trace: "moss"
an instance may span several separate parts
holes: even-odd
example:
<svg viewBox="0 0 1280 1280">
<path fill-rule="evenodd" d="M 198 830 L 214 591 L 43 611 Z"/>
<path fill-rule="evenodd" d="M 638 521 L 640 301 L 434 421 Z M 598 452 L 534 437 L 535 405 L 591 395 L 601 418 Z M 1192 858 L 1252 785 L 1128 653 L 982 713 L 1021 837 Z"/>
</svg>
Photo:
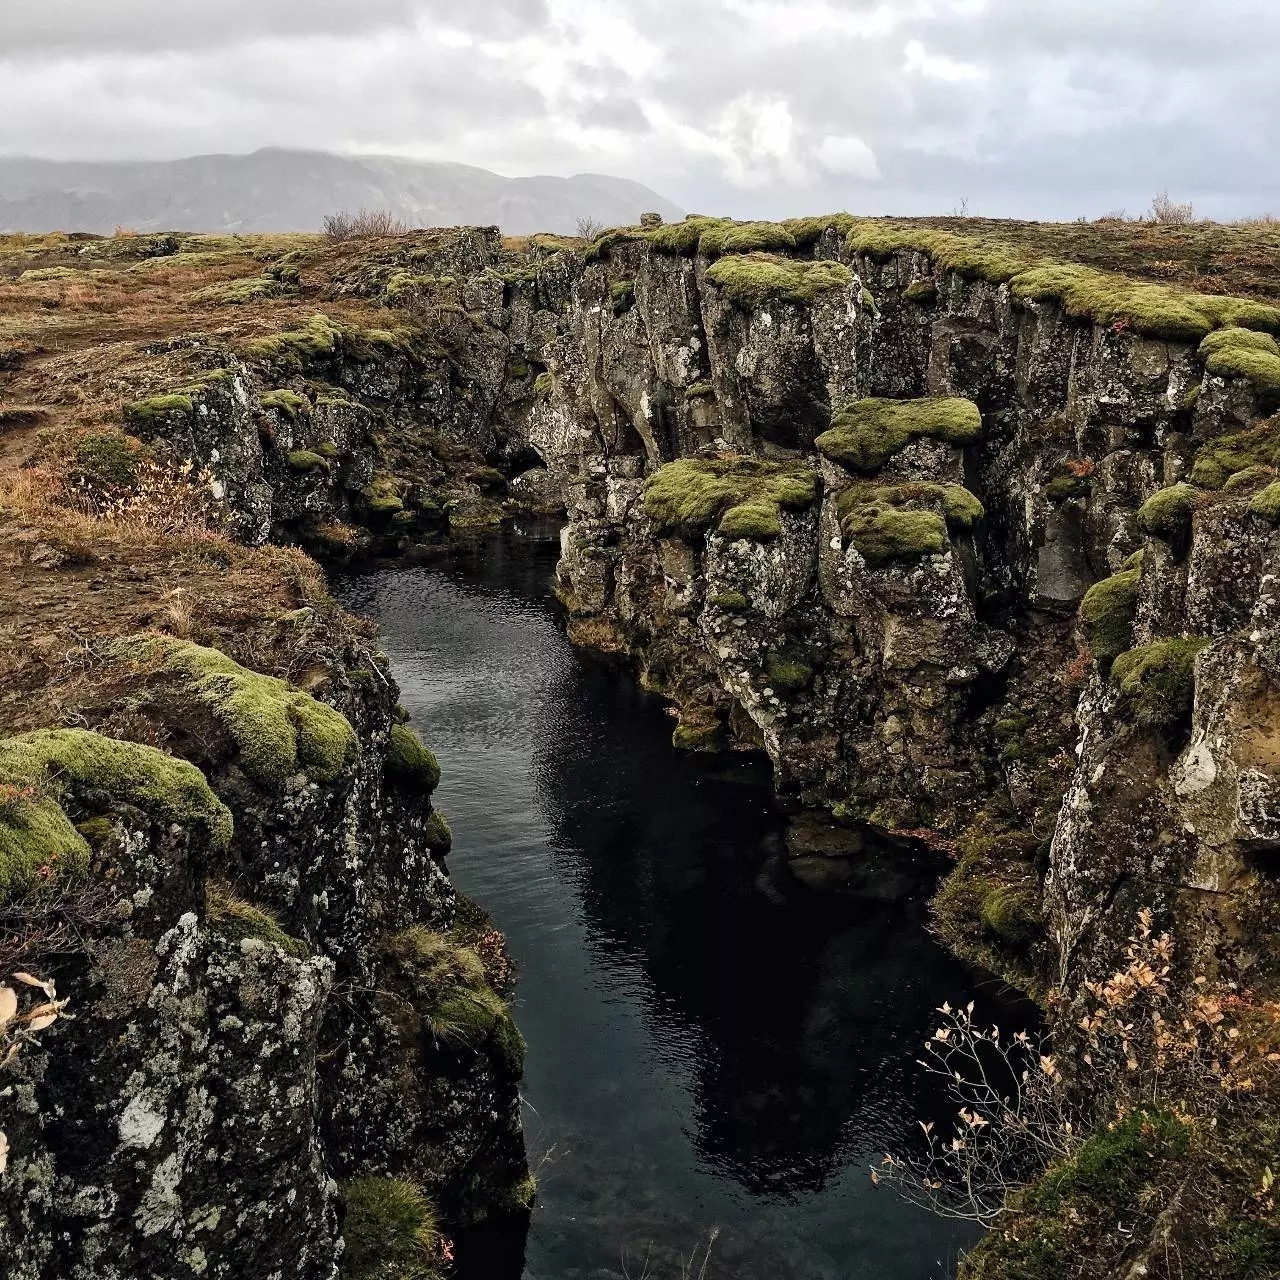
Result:
<svg viewBox="0 0 1280 1280">
<path fill-rule="evenodd" d="M 772 687 L 785 692 L 798 692 L 808 687 L 813 682 L 814 672 L 812 666 L 790 651 L 785 649 L 781 651 L 768 651 L 765 661 L 765 673 Z"/>
<path fill-rule="evenodd" d="M 389 745 L 386 761 L 388 771 L 395 779 L 408 783 L 425 794 L 430 794 L 437 789 L 441 776 L 440 766 L 434 754 L 422 744 L 415 732 L 404 723 L 396 723 L 390 730 Z"/>
<path fill-rule="evenodd" d="M 849 289 L 852 283 L 852 274 L 846 266 L 832 261 L 798 261 L 761 253 L 725 256 L 708 269 L 707 278 L 731 300 L 745 307 L 757 307 L 774 300 L 804 305 L 811 303 L 823 293 Z"/>
<path fill-rule="evenodd" d="M 837 511 L 842 532 L 872 568 L 896 561 L 911 561 L 927 555 L 943 553 L 947 546 L 946 531 L 969 532 L 986 514 L 980 501 L 962 485 L 915 482 L 892 486 L 854 485 L 842 491 L 837 498 Z M 935 508 L 942 507 L 941 519 Z"/>
<path fill-rule="evenodd" d="M 802 510 L 812 505 L 817 496 L 817 475 L 802 465 L 766 462 L 746 457 L 710 459 L 682 459 L 664 466 L 645 483 L 645 511 L 660 532 L 694 533 L 714 527 L 728 537 L 760 539 L 774 538 L 781 533 L 780 510 Z"/>
<path fill-rule="evenodd" d="M 923 253 L 944 270 L 995 284 L 1008 283 L 1014 297 L 1023 301 L 1048 301 L 1061 305 L 1068 315 L 1106 325 L 1120 325 L 1146 335 L 1173 340 L 1198 341 L 1221 326 L 1243 326 L 1251 329 L 1280 330 L 1280 309 L 1246 299 L 1196 293 L 1184 288 L 1148 283 L 1079 264 L 1057 261 L 993 236 L 961 235 L 924 226 L 869 219 L 857 221 L 847 237 L 848 249 L 882 261 L 899 252 Z"/>
<path fill-rule="evenodd" d="M 436 1210 L 421 1188 L 408 1180 L 384 1177 L 363 1177 L 346 1182 L 342 1188 L 346 1209 L 342 1230 L 346 1248 L 341 1258 L 340 1275 L 349 1280 L 426 1280 L 440 1248 L 441 1238 Z"/>
<path fill-rule="evenodd" d="M 719 719 L 682 719 L 673 732 L 672 744 L 675 749 L 688 752 L 714 752 L 719 750 L 723 743 L 723 730 Z"/>
<path fill-rule="evenodd" d="M 307 401 L 300 395 L 288 389 L 279 389 L 263 393 L 260 398 L 260 402 L 263 408 L 269 410 L 280 410 L 288 420 L 295 420 L 307 405 Z"/>
<path fill-rule="evenodd" d="M 444 815 L 438 810 L 433 810 L 424 828 L 424 840 L 428 849 L 439 856 L 447 855 L 452 847 L 452 835 L 450 827 Z"/>
<path fill-rule="evenodd" d="M 542 372 L 535 378 L 533 390 L 536 396 L 541 399 L 548 399 L 552 394 L 554 387 L 554 376 L 549 372 Z"/>
<path fill-rule="evenodd" d="M 707 231 L 730 225 L 727 220 L 692 215 L 680 223 L 668 224 L 649 231 L 645 237 L 651 249 L 657 253 L 676 256 L 692 256 L 698 252 L 701 238 Z"/>
<path fill-rule="evenodd" d="M 344 335 L 343 329 L 326 316 L 318 314 L 311 317 L 302 327 L 252 342 L 248 346 L 246 352 L 249 359 L 287 373 L 300 374 L 311 365 L 331 358 L 335 353 Z"/>
<path fill-rule="evenodd" d="M 947 545 L 945 520 L 932 512 L 871 503 L 855 505 L 841 522 L 845 535 L 870 567 L 874 568 L 898 561 L 912 561 L 931 555 L 943 553 Z"/>
<path fill-rule="evenodd" d="M 117 740 L 79 729 L 42 730 L 0 742 L 0 902 L 33 889 L 56 887 L 84 873 L 90 860 L 86 835 L 73 826 L 62 805 L 73 794 L 84 803 L 100 805 L 116 801 L 132 804 L 167 822 L 176 823 L 206 837 L 216 848 L 226 847 L 232 833 L 232 815 L 213 793 L 202 773 L 194 765 L 147 746 Z"/>
<path fill-rule="evenodd" d="M 330 441 L 324 441 L 317 445 L 316 451 L 321 457 L 330 462 L 336 460 L 341 457 L 341 451 L 336 442 Z"/>
<path fill-rule="evenodd" d="M 1200 354 L 1205 360 L 1206 371 L 1214 376 L 1246 378 L 1262 400 L 1273 403 L 1280 395 L 1280 348 L 1270 335 L 1245 328 L 1227 327 L 1208 334 L 1200 345 Z"/>
<path fill-rule="evenodd" d="M 938 293 L 936 283 L 931 279 L 912 281 L 907 287 L 904 295 L 907 301 L 920 305 L 930 305 L 937 301 Z"/>
<path fill-rule="evenodd" d="M 1066 475 L 1057 477 L 1048 484 L 1045 489 L 1045 495 L 1051 502 L 1060 503 L 1069 499 L 1086 496 L 1090 491 L 1090 481 L 1086 476 Z"/>
<path fill-rule="evenodd" d="M 684 397 L 688 403 L 696 400 L 714 398 L 715 394 L 715 387 L 711 382 L 701 381 L 693 384 L 686 389 Z"/>
<path fill-rule="evenodd" d="M 971 401 L 955 398 L 930 398 L 902 401 L 872 398 L 855 401 L 836 415 L 829 430 L 818 437 L 816 446 L 826 457 L 856 471 L 871 473 L 880 470 L 891 457 L 916 438 L 933 437 L 958 445 L 970 443 L 981 435 L 982 423 L 980 411 Z"/>
<path fill-rule="evenodd" d="M 311 951 L 304 942 L 291 936 L 284 931 L 279 922 L 270 912 L 239 897 L 228 885 L 212 882 L 206 886 L 206 918 L 218 933 L 236 942 L 246 938 L 253 938 L 279 947 L 288 955 L 298 958 L 307 958 Z"/>
<path fill-rule="evenodd" d="M 96 489 L 134 489 L 138 482 L 141 462 L 148 455 L 143 447 L 119 431 L 107 430 L 88 433 L 80 437 L 75 445 L 70 475 L 73 482 L 83 482 Z"/>
<path fill-rule="evenodd" d="M 288 452 L 287 462 L 290 469 L 299 472 L 329 471 L 329 465 L 327 459 L 321 454 L 307 450 L 296 450 Z"/>
<path fill-rule="evenodd" d="M 157 424 L 165 422 L 174 415 L 189 415 L 193 412 L 194 404 L 191 396 L 184 394 L 169 394 L 156 396 L 126 404 L 124 408 L 124 416 L 129 425 L 139 428 L 152 428 Z"/>
<path fill-rule="evenodd" d="M 852 228 L 856 220 L 848 213 L 841 212 L 822 216 L 793 218 L 785 220 L 780 224 L 786 232 L 790 234 L 797 249 L 808 249 L 813 247 L 828 230 L 833 231 L 843 239 Z"/>
<path fill-rule="evenodd" d="M 186 689 L 210 710 L 237 746 L 241 768 L 253 779 L 266 787 L 278 787 L 285 779 L 301 770 L 318 782 L 333 781 L 358 750 L 354 731 L 344 715 L 284 681 L 245 669 L 219 651 L 167 637 L 139 637 L 117 643 L 116 651 L 121 658 L 156 664 L 182 681 Z"/>
<path fill-rule="evenodd" d="M 1194 666 L 1197 655 L 1211 642 L 1206 638 L 1184 637 L 1163 640 L 1121 653 L 1115 659 L 1110 672 L 1110 680 L 1117 690 L 1122 704 L 1139 724 L 1150 727 L 1170 727 L 1184 721 L 1191 712 L 1194 693 Z"/>
<path fill-rule="evenodd" d="M 707 225 L 699 239 L 698 252 L 709 259 L 724 255 L 795 250 L 797 245 L 793 236 L 783 225 L 767 222 L 751 222 L 745 223 L 723 222 Z"/>
<path fill-rule="evenodd" d="M 709 606 L 732 612 L 743 612 L 749 610 L 751 606 L 748 597 L 740 591 L 728 591 L 710 597 L 707 602 Z"/>
<path fill-rule="evenodd" d="M 1036 1208 L 1057 1213 L 1070 1201 L 1085 1198 L 1115 1205 L 1129 1203 L 1150 1180 L 1152 1163 L 1159 1159 L 1177 1160 L 1186 1154 L 1191 1140 L 1187 1126 L 1169 1113 L 1139 1111 L 1090 1137 L 1081 1147 L 1073 1159 L 1049 1171 L 1030 1194 L 1030 1201 Z"/>
<path fill-rule="evenodd" d="M 96 850 L 104 847 L 112 835 L 113 827 L 111 820 L 104 816 L 99 816 L 76 824 L 76 829 L 85 840 L 91 849 Z"/>
<path fill-rule="evenodd" d="M 1157 492 L 1139 508 L 1137 519 L 1138 526 L 1144 533 L 1170 541 L 1183 537 L 1189 529 L 1193 512 L 1202 500 L 1202 495 L 1189 485 L 1180 483 Z"/>
<path fill-rule="evenodd" d="M 1141 569 L 1140 565 L 1095 583 L 1085 594 L 1078 613 L 1091 651 L 1105 675 L 1117 656 L 1131 646 L 1133 625 L 1137 609 Z"/>
<path fill-rule="evenodd" d="M 1276 478 L 1276 467 L 1261 465 L 1254 465 L 1232 474 L 1223 485 L 1223 491 L 1229 492 L 1247 489 L 1266 484 Z"/>
<path fill-rule="evenodd" d="M 1232 475 L 1256 466 L 1280 466 L 1280 418 L 1266 421 L 1246 431 L 1221 437 L 1202 447 L 1198 452 L 1190 477 L 1191 483 L 1212 490 L 1221 489 Z"/>
<path fill-rule="evenodd" d="M 1280 482 L 1273 482 L 1254 496 L 1250 503 L 1249 511 L 1253 514 L 1274 524 L 1280 524 Z"/>
<path fill-rule="evenodd" d="M 615 314 L 620 314 L 631 306 L 635 298 L 635 280 L 623 280 L 613 283 L 610 289 L 610 295 Z"/>
<path fill-rule="evenodd" d="M 191 300 L 197 304 L 240 305 L 280 296 L 288 292 L 288 282 L 274 276 L 265 274 L 258 277 L 249 277 L 207 286 L 192 293 Z"/>
<path fill-rule="evenodd" d="M 1023 885 L 1000 885 L 987 894 L 982 904 L 981 919 L 985 928 L 1009 945 L 1025 947 L 1044 934 L 1045 923 L 1038 896 L 1030 887 Z"/>
<path fill-rule="evenodd" d="M 589 265 L 611 258 L 612 249 L 616 246 L 644 241 L 650 233 L 639 227 L 621 227 L 608 230 L 588 246 L 584 252 L 584 261 Z"/>
</svg>

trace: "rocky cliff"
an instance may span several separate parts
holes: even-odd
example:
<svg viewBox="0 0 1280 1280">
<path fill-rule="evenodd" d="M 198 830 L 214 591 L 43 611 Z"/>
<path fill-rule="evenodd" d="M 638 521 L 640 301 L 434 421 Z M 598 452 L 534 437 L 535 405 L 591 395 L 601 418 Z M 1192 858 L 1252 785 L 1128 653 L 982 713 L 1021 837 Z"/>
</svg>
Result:
<svg viewBox="0 0 1280 1280">
<path fill-rule="evenodd" d="M 1096 1133 L 1051 1184 L 1010 1203 L 1015 1215 L 967 1265 L 981 1276 L 1184 1274 L 1262 1276 L 1280 1257 L 1273 1197 L 1277 880 L 1275 603 L 1280 427 L 1268 416 L 1280 391 L 1280 310 L 1252 242 L 1222 231 L 1142 241 L 1124 230 L 876 223 L 840 216 L 747 226 L 706 219 L 612 231 L 589 247 L 545 237 L 505 242 L 494 231 L 409 237 L 338 249 L 302 240 L 240 251 L 175 240 L 155 247 L 173 274 L 198 253 L 229 253 L 225 276 L 192 291 L 181 340 L 138 342 L 117 355 L 114 389 L 125 437 L 93 425 L 40 443 L 36 456 L 63 460 L 93 502 L 120 502 L 138 486 L 107 471 L 100 455 L 194 468 L 242 543 L 301 542 L 323 557 L 404 552 L 448 529 L 492 523 L 519 509 L 565 510 L 559 586 L 575 640 L 623 655 L 678 708 L 677 747 L 764 749 L 797 819 L 789 849 L 794 874 L 821 890 L 855 891 L 869 850 L 956 860 L 936 903 L 939 928 L 953 945 L 1034 993 L 1049 1010 L 1077 1131 Z M 366 908 L 299 909 L 337 890 L 296 871 L 250 880 L 285 926 L 341 963 L 370 962 L 367 943 L 325 931 Z M 1198 1020 L 1240 1043 L 1226 1057 L 1205 1052 L 1172 1092 L 1146 1071 L 1172 1053 L 1169 1027 Z M 1169 996 L 1139 1029 L 1098 1044 L 1099 1009 L 1128 1010 L 1136 988 Z M 93 241 L 35 272 L 69 271 L 131 250 Z M 413 921 L 393 920 L 376 962 L 418 973 L 398 938 Z M 347 1112 L 328 1072 L 330 1133 L 357 1134 L 368 1117 Z M 398 1060 L 383 1031 L 369 1041 L 367 1061 Z M 444 899 L 423 917 L 438 934 L 450 925 Z M 409 1123 L 393 1172 L 426 1133 Z M 10 358 L 20 371 L 38 359 L 28 344 Z M 375 1089 L 360 1104 L 391 1115 Z M 357 725 L 366 752 L 380 739 Z"/>
</svg>

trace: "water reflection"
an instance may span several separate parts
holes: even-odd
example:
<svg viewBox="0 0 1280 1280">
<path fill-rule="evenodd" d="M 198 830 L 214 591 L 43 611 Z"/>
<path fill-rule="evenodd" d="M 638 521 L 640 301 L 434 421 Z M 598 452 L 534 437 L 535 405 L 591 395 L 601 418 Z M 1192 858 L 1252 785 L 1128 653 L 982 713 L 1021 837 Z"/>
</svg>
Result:
<svg viewBox="0 0 1280 1280">
<path fill-rule="evenodd" d="M 626 676 L 569 649 L 548 593 L 558 545 L 553 537 L 507 535 L 452 548 L 430 565 L 354 579 L 343 588 L 350 606 L 378 615 L 407 709 L 446 767 L 438 799 L 454 827 L 454 879 L 494 914 L 522 968 L 516 1015 L 528 1040 L 527 1125 L 534 1158 L 547 1154 L 524 1274 L 539 1279 L 620 1276 L 624 1253 L 637 1276 L 648 1253 L 651 1276 L 679 1275 L 678 1263 L 712 1227 L 722 1227 L 708 1274 L 744 1280 L 913 1280 L 946 1274 L 970 1235 L 871 1187 L 867 1164 L 914 1142 L 916 1118 L 935 1116 L 940 1106 L 912 1064 L 939 1002 L 962 996 L 975 981 L 922 928 L 927 885 L 903 902 L 835 903 L 796 891 L 777 867 L 782 834 L 765 762 L 737 757 L 683 758 L 670 750 L 670 719 Z M 505 1279 L 488 1263 L 485 1280 Z"/>
</svg>

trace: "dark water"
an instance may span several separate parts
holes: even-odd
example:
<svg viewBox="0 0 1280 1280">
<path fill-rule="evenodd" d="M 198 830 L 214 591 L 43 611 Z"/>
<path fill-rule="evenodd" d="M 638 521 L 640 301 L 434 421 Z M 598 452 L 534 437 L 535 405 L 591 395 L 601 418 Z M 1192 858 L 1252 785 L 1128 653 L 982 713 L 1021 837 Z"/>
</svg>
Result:
<svg viewBox="0 0 1280 1280">
<path fill-rule="evenodd" d="M 348 606 L 379 618 L 405 706 L 446 770 L 437 799 L 454 829 L 453 879 L 493 914 L 522 970 L 514 1012 L 528 1042 L 525 1126 L 540 1188 L 523 1275 L 531 1279 L 638 1277 L 680 1280 L 680 1260 L 719 1228 L 707 1276 L 745 1280 L 920 1280 L 948 1275 L 972 1231 L 908 1206 L 889 1189 L 872 1187 L 867 1168 L 886 1152 L 913 1149 L 919 1118 L 940 1112 L 914 1059 L 942 1000 L 965 999 L 978 980 L 924 932 L 926 885 L 909 902 L 834 903 L 798 892 L 776 869 L 781 827 L 773 806 L 767 762 L 680 756 L 670 749 L 671 720 L 628 677 L 569 648 L 549 592 L 559 542 L 551 532 L 506 535 L 450 548 L 428 567 L 403 568 L 349 581 L 342 589 Z M 485 1264 L 483 1280 L 518 1280 L 520 1264 Z"/>
</svg>

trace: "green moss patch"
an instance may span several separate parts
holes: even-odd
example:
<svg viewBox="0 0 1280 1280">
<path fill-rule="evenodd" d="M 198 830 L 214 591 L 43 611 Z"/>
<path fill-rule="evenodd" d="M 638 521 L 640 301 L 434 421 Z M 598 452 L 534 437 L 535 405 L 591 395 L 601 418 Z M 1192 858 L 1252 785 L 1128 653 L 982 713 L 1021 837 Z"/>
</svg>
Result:
<svg viewBox="0 0 1280 1280">
<path fill-rule="evenodd" d="M 1239 377 L 1247 379 L 1263 401 L 1273 402 L 1280 397 L 1280 348 L 1270 334 L 1237 327 L 1227 327 L 1207 334 L 1199 349 L 1208 373 L 1223 377 Z"/>
<path fill-rule="evenodd" d="M 971 492 L 959 485 L 918 482 L 890 486 L 854 485 L 842 491 L 837 497 L 837 512 L 842 532 L 872 568 L 896 561 L 910 561 L 945 551 L 947 543 L 946 531 L 968 532 L 986 515 L 983 506 Z"/>
<path fill-rule="evenodd" d="M 282 280 L 266 274 L 259 277 L 250 277 L 206 286 L 192 293 L 191 299 L 194 303 L 221 305 L 241 305 L 281 296 L 289 292 L 289 286 Z"/>
<path fill-rule="evenodd" d="M 115 651 L 122 658 L 144 663 L 154 663 L 180 680 L 189 693 L 210 709 L 236 745 L 242 769 L 258 783 L 272 789 L 300 770 L 316 781 L 333 781 L 357 751 L 356 735 L 344 715 L 284 681 L 248 670 L 219 651 L 165 636 L 132 638 L 118 643 Z"/>
<path fill-rule="evenodd" d="M 429 850 L 440 856 L 448 855 L 452 847 L 452 833 L 446 818 L 439 810 L 435 808 L 428 819 L 424 829 L 424 840 Z"/>
<path fill-rule="evenodd" d="M 836 415 L 829 430 L 818 437 L 815 445 L 823 455 L 848 468 L 865 473 L 877 472 L 898 452 L 914 439 L 924 437 L 938 438 L 957 445 L 970 443 L 979 438 L 982 430 L 981 413 L 972 401 L 956 398 L 928 398 L 904 401 L 871 398 L 855 401 Z"/>
<path fill-rule="evenodd" d="M 287 456 L 287 462 L 290 469 L 299 473 L 322 472 L 328 472 L 329 468 L 328 460 L 321 454 L 307 450 L 295 450 L 289 452 Z"/>
<path fill-rule="evenodd" d="M 744 612 L 749 610 L 751 606 L 748 597 L 740 591 L 728 591 L 709 597 L 707 602 L 710 607 L 718 608 L 730 612 Z"/>
<path fill-rule="evenodd" d="M 746 307 L 758 307 L 773 300 L 808 305 L 824 293 L 848 289 L 852 284 L 852 275 L 848 268 L 834 261 L 799 261 L 762 253 L 748 253 L 723 257 L 707 270 L 707 279 L 734 302 Z"/>
<path fill-rule="evenodd" d="M 1145 502 L 1139 510 L 1137 517 L 1138 528 L 1144 533 L 1170 541 L 1182 538 L 1189 531 L 1192 515 L 1203 499 L 1203 495 L 1190 485 L 1179 483 L 1158 492 Z"/>
<path fill-rule="evenodd" d="M 698 252 L 702 237 L 705 233 L 733 225 L 726 220 L 693 215 L 679 223 L 667 224 L 647 232 L 645 238 L 653 251 L 660 254 L 691 257 Z"/>
<path fill-rule="evenodd" d="M 347 1207 L 342 1229 L 345 1248 L 338 1273 L 347 1280 L 428 1280 L 435 1275 L 434 1264 L 438 1257 L 441 1239 L 437 1212 L 423 1190 L 411 1181 L 386 1177 L 362 1177 L 347 1182 L 341 1187 Z"/>
<path fill-rule="evenodd" d="M 218 882 L 210 882 L 206 888 L 206 919 L 216 932 L 236 942 L 246 938 L 251 938 L 279 947 L 288 955 L 298 958 L 305 958 L 310 955 L 310 950 L 305 943 L 286 933 L 272 913 L 243 899 L 228 885 Z"/>
<path fill-rule="evenodd" d="M 857 221 L 848 213 L 840 212 L 821 216 L 803 217 L 784 220 L 780 225 L 792 238 L 797 249 L 808 249 L 813 247 L 827 231 L 833 231 L 844 239 Z"/>
<path fill-rule="evenodd" d="M 533 387 L 535 395 L 540 399 L 549 399 L 554 389 L 554 376 L 549 372 L 542 372 L 535 378 Z"/>
<path fill-rule="evenodd" d="M 715 394 L 714 386 L 711 382 L 701 381 L 688 386 L 684 394 L 684 398 L 688 402 L 704 399 L 714 398 Z"/>
<path fill-rule="evenodd" d="M 1280 524 L 1280 482 L 1273 482 L 1256 494 L 1251 501 L 1249 509 L 1252 514 L 1268 521 L 1273 524 Z"/>
<path fill-rule="evenodd" d="M 1192 483 L 1207 489 L 1220 490 L 1233 475 L 1256 466 L 1274 467 L 1280 464 L 1280 418 L 1273 418 L 1243 432 L 1220 437 L 1202 447 L 1198 452 L 1190 477 Z"/>
<path fill-rule="evenodd" d="M 179 415 L 188 416 L 193 412 L 194 402 L 190 395 L 177 393 L 156 396 L 126 404 L 123 412 L 127 423 L 133 427 L 146 430 L 166 422 L 171 418 Z"/>
<path fill-rule="evenodd" d="M 252 342 L 247 347 L 246 354 L 250 360 L 288 374 L 300 374 L 310 366 L 333 357 L 343 336 L 343 328 L 321 313 L 311 317 L 302 327 Z"/>
<path fill-rule="evenodd" d="M 264 409 L 279 411 L 290 420 L 295 420 L 307 406 L 305 398 L 297 393 L 287 389 L 279 389 L 265 392 L 260 396 L 260 403 Z"/>
<path fill-rule="evenodd" d="M 660 532 L 676 532 L 688 535 L 713 528 L 729 537 L 764 540 L 781 534 L 781 510 L 804 510 L 817 499 L 817 474 L 805 466 L 760 461 L 746 456 L 715 459 L 682 459 L 662 467 L 645 485 L 645 511 Z"/>
<path fill-rule="evenodd" d="M 812 683 L 814 676 L 814 669 L 802 656 L 789 649 L 769 650 L 766 656 L 765 665 L 765 673 L 772 687 L 783 692 L 798 692 L 806 688 Z"/>
<path fill-rule="evenodd" d="M 203 774 L 193 765 L 148 746 L 120 741 L 79 729 L 42 730 L 0 742 L 0 903 L 23 893 L 55 888 L 83 874 L 89 863 L 89 843 L 64 812 L 63 801 L 73 794 L 86 805 L 109 805 L 113 800 L 134 805 L 159 818 L 204 835 L 216 848 L 226 847 L 232 833 L 232 815 L 215 796 Z"/>
<path fill-rule="evenodd" d="M 1130 647 L 1138 600 L 1141 567 L 1140 563 L 1096 583 L 1086 592 L 1079 610 L 1079 617 L 1091 651 L 1104 673 L 1108 672 L 1116 657 Z"/>
<path fill-rule="evenodd" d="M 399 782 L 407 784 L 424 793 L 430 794 L 437 789 L 441 776 L 440 766 L 434 754 L 422 744 L 415 732 L 405 724 L 396 724 L 391 727 L 386 764 L 389 774 Z"/>
<path fill-rule="evenodd" d="M 106 430 L 87 433 L 76 440 L 69 473 L 72 482 L 85 485 L 94 490 L 133 489 L 138 485 L 141 464 L 148 455 L 146 448 L 120 431 Z"/>
<path fill-rule="evenodd" d="M 930 279 L 912 281 L 905 290 L 905 296 L 907 301 L 920 305 L 930 305 L 937 301 L 938 293 L 936 283 Z"/>
<path fill-rule="evenodd" d="M 1138 724 L 1150 727 L 1170 727 L 1185 721 L 1191 712 L 1194 694 L 1194 666 L 1197 655 L 1211 642 L 1206 638 L 1185 637 L 1160 641 L 1121 653 L 1115 659 L 1110 672 L 1110 680 L 1119 693 L 1121 702 Z"/>
</svg>

